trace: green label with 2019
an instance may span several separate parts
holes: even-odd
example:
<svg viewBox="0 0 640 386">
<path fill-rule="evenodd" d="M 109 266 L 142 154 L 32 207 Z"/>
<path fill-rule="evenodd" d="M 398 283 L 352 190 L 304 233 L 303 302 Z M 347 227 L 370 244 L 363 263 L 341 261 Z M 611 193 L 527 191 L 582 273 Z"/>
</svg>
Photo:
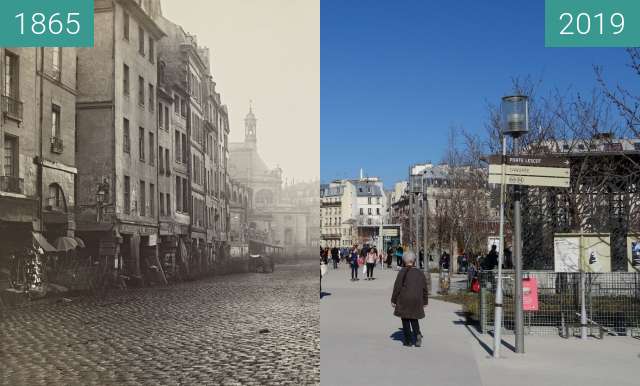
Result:
<svg viewBox="0 0 640 386">
<path fill-rule="evenodd" d="M 5 47 L 92 47 L 94 43 L 94 0 L 1 0 L 0 5 L 0 46 Z"/>
<path fill-rule="evenodd" d="M 545 47 L 640 47 L 640 1 L 636 0 L 545 0 Z"/>
</svg>

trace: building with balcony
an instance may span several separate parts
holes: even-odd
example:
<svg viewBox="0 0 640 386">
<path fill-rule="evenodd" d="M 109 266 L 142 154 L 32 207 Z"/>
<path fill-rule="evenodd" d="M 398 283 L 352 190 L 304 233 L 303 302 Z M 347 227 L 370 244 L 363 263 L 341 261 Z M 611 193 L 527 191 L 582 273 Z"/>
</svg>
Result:
<svg viewBox="0 0 640 386">
<path fill-rule="evenodd" d="M 49 47 L 45 48 L 0 48 L 0 75 L 1 93 L 0 138 L 3 144 L 0 148 L 0 244 L 3 248 L 0 252 L 0 261 L 15 252 L 32 246 L 32 239 L 54 243 L 57 238 L 75 235 L 76 168 L 75 151 L 76 135 L 75 112 L 77 91 L 76 80 L 76 48 Z M 40 245 L 49 252 L 52 245 Z M 41 232 L 45 237 L 33 237 Z"/>
</svg>

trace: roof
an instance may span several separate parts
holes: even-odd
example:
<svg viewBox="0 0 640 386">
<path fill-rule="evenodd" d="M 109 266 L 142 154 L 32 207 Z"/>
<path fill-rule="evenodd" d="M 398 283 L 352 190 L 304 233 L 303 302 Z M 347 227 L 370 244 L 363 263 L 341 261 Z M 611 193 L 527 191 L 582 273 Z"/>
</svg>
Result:
<svg viewBox="0 0 640 386">
<path fill-rule="evenodd" d="M 382 196 L 383 194 L 382 189 L 377 185 L 371 183 L 361 182 L 354 182 L 356 189 L 356 194 L 358 197 L 377 196 Z"/>
</svg>

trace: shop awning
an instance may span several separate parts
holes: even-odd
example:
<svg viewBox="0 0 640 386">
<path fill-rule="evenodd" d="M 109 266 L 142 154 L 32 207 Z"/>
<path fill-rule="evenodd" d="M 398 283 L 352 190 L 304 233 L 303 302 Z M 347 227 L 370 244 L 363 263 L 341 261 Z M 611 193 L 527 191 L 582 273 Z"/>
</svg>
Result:
<svg viewBox="0 0 640 386">
<path fill-rule="evenodd" d="M 41 233 L 37 232 L 32 232 L 33 237 L 36 243 L 46 252 L 57 252 L 57 249 L 49 243 L 46 239 Z"/>
</svg>

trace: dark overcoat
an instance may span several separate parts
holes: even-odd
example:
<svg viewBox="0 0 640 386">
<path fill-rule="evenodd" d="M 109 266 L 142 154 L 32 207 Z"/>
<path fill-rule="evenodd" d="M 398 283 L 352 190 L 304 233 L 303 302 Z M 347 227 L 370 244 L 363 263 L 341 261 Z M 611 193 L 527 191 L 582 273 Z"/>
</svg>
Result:
<svg viewBox="0 0 640 386">
<path fill-rule="evenodd" d="M 411 267 L 404 267 L 398 274 L 394 286 L 391 303 L 395 305 L 394 315 L 404 319 L 421 319 L 425 317 L 424 306 L 428 304 L 428 292 L 427 281 L 423 272 L 417 268 Z"/>
</svg>

